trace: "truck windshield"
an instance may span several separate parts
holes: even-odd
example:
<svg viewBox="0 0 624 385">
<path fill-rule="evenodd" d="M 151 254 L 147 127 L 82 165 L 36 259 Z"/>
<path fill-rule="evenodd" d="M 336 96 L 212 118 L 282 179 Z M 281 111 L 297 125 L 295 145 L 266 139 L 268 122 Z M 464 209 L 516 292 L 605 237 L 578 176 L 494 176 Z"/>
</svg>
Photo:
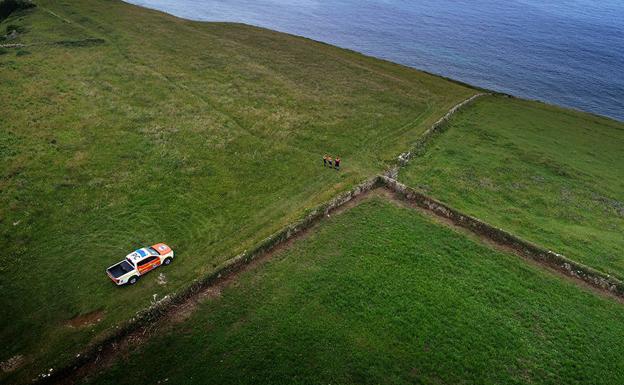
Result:
<svg viewBox="0 0 624 385">
<path fill-rule="evenodd" d="M 160 253 L 156 251 L 153 247 L 149 247 L 147 248 L 150 253 L 150 254 L 155 255 L 160 255 Z"/>
</svg>

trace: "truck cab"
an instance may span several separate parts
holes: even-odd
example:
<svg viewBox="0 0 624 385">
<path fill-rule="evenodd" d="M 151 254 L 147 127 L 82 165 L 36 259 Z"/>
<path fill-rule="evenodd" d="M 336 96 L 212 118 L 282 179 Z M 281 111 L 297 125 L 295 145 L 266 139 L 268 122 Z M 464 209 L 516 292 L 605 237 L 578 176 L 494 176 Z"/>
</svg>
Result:
<svg viewBox="0 0 624 385">
<path fill-rule="evenodd" d="M 112 281 L 118 285 L 135 284 L 141 276 L 162 265 L 168 265 L 173 261 L 174 253 L 170 247 L 163 243 L 159 243 L 154 245 L 136 250 L 125 257 L 125 259 L 114 265 L 110 266 L 107 270 L 107 274 Z"/>
</svg>

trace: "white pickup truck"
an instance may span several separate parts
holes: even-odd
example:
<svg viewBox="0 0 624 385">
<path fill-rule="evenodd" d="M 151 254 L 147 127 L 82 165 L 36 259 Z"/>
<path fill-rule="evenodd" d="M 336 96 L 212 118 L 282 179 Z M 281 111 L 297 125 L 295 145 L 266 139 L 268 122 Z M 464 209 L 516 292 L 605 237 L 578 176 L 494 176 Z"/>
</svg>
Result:
<svg viewBox="0 0 624 385">
<path fill-rule="evenodd" d="M 139 277 L 159 266 L 164 265 L 168 265 L 173 261 L 174 253 L 170 247 L 163 243 L 159 243 L 148 247 L 138 249 L 126 256 L 124 260 L 108 268 L 107 273 L 111 280 L 118 285 L 130 284 L 134 284 L 138 281 Z"/>
</svg>

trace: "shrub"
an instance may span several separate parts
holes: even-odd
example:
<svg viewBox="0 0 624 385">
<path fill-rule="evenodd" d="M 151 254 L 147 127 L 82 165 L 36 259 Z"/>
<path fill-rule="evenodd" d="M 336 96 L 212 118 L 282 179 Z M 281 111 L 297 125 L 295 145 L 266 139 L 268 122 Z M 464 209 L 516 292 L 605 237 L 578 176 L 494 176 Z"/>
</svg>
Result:
<svg viewBox="0 0 624 385">
<path fill-rule="evenodd" d="M 5 19 L 14 12 L 21 10 L 32 8 L 36 6 L 35 4 L 28 0 L 0 0 L 0 21 Z"/>
<path fill-rule="evenodd" d="M 18 33 L 22 33 L 25 32 L 25 28 L 24 27 L 19 25 L 10 24 L 6 26 L 6 33 L 7 35 L 13 32 L 14 31 Z"/>
</svg>

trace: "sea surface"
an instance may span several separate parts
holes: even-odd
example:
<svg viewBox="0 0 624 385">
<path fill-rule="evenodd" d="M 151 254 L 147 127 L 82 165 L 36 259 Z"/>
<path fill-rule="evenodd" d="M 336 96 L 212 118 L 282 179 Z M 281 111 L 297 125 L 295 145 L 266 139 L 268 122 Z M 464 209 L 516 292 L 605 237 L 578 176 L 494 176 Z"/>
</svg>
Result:
<svg viewBox="0 0 624 385">
<path fill-rule="evenodd" d="M 339 0 L 128 0 L 128 2 L 194 20 L 240 22 L 303 36 L 494 90 L 591 112 L 624 121 L 624 0 Z"/>
</svg>

